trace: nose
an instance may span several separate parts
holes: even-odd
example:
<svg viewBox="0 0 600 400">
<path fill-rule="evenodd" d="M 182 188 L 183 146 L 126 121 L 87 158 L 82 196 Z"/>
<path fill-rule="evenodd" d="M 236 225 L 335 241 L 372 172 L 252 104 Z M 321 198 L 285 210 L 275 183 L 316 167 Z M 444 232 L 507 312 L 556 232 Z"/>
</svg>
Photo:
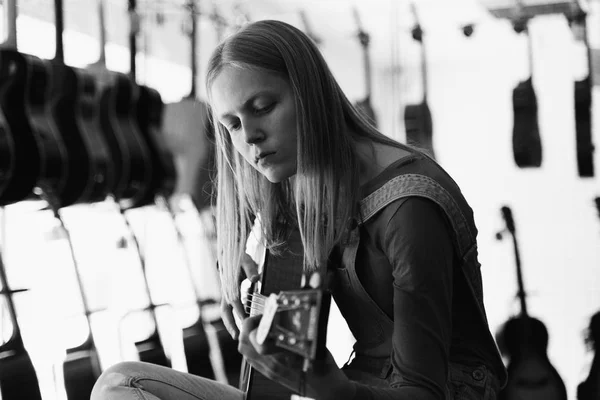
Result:
<svg viewBox="0 0 600 400">
<path fill-rule="evenodd" d="M 263 131 L 258 123 L 249 119 L 243 122 L 244 134 L 245 142 L 251 145 L 259 143 L 265 139 L 265 135 Z"/>
</svg>

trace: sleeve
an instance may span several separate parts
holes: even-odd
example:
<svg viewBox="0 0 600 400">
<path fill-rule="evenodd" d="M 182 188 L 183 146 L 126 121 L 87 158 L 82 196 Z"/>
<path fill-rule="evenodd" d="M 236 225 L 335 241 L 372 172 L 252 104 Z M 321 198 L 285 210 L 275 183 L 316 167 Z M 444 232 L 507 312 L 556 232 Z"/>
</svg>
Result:
<svg viewBox="0 0 600 400">
<path fill-rule="evenodd" d="M 395 376 L 392 388 L 379 388 L 356 383 L 356 399 L 444 399 L 452 328 L 452 272 L 454 253 L 451 232 L 443 210 L 436 203 L 424 198 L 412 197 L 406 200 L 392 203 L 383 240 L 383 249 L 393 267 L 393 303 L 394 323 L 392 365 Z"/>
</svg>

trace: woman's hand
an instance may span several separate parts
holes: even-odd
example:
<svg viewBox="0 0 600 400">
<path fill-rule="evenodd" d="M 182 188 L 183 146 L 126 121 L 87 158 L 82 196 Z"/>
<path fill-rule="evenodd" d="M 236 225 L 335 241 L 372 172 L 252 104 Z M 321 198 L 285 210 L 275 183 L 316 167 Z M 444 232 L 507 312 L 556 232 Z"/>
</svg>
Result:
<svg viewBox="0 0 600 400">
<path fill-rule="evenodd" d="M 221 316 L 225 326 L 233 339 L 238 339 L 242 321 L 248 317 L 240 300 L 238 297 L 231 305 L 226 301 L 225 297 L 222 297 L 221 302 Z M 260 278 L 258 271 L 258 266 L 248 254 L 244 254 L 242 259 L 241 266 L 247 278 L 253 283 L 257 282 Z"/>
<path fill-rule="evenodd" d="M 302 366 L 298 361 L 300 357 L 286 350 L 276 347 L 272 341 L 268 340 L 262 345 L 257 342 L 256 333 L 261 316 L 255 316 L 244 319 L 239 339 L 238 350 L 255 369 L 268 378 L 283 385 L 296 392 L 298 392 Z M 353 399 L 355 387 L 337 365 L 331 353 L 327 350 L 325 359 L 314 363 L 313 367 L 307 373 L 305 379 L 305 396 L 319 400 L 340 399 Z"/>
</svg>

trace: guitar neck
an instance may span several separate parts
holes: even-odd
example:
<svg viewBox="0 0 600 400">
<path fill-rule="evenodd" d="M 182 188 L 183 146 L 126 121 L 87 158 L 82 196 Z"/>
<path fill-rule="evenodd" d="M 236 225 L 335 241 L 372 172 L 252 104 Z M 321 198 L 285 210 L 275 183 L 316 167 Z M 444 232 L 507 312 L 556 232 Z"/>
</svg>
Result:
<svg viewBox="0 0 600 400">
<path fill-rule="evenodd" d="M 17 25 L 16 27 L 17 13 L 18 15 L 16 0 L 8 0 L 5 2 L 4 11 L 5 21 L 7 29 L 7 35 L 6 39 L 0 46 L 1 49 L 17 50 Z"/>
<path fill-rule="evenodd" d="M 56 45 L 55 56 L 55 60 L 59 61 L 60 63 L 64 63 L 63 33 L 64 29 L 63 0 L 54 0 L 55 16 L 55 37 Z"/>
</svg>

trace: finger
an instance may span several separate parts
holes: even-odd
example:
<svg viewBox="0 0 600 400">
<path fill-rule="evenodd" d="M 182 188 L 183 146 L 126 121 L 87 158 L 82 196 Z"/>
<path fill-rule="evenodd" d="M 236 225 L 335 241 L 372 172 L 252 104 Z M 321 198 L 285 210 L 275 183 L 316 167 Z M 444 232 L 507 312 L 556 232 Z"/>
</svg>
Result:
<svg viewBox="0 0 600 400">
<path fill-rule="evenodd" d="M 259 280 L 259 276 L 258 265 L 254 261 L 248 254 L 244 254 L 241 261 L 241 265 L 245 273 L 247 278 L 253 283 Z"/>
<path fill-rule="evenodd" d="M 224 324 L 227 330 L 233 339 L 237 339 L 239 335 L 239 330 L 237 325 L 233 314 L 232 307 L 227 303 L 225 299 L 222 299 L 221 304 L 221 316 Z"/>
</svg>

